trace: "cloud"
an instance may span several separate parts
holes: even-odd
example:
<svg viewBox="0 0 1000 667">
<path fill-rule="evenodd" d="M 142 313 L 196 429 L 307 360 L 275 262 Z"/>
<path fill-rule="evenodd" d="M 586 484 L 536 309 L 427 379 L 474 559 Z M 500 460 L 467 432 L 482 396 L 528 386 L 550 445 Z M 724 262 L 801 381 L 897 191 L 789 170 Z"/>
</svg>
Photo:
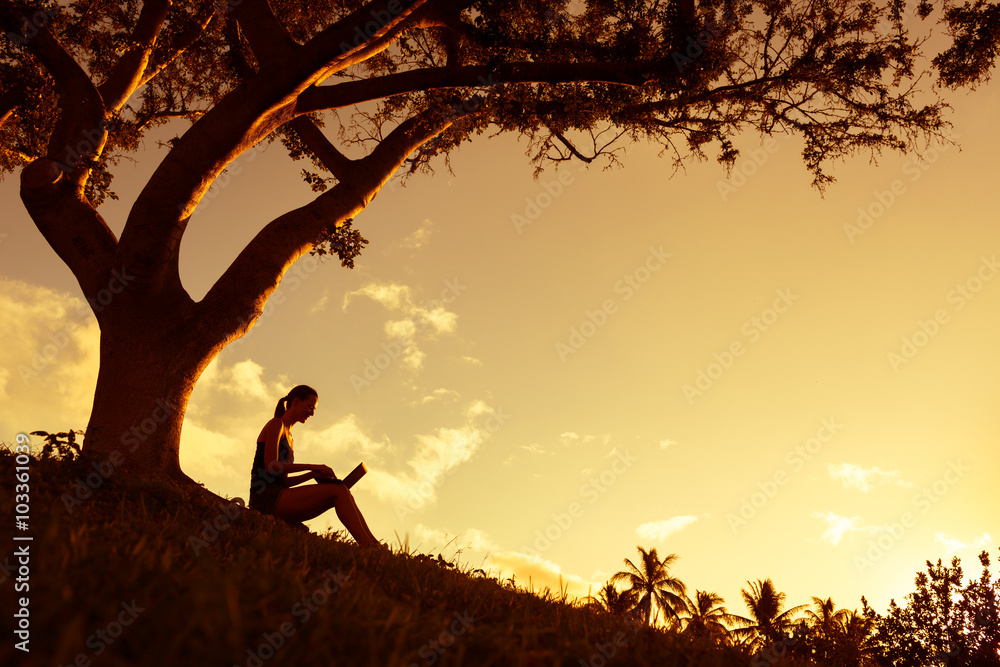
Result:
<svg viewBox="0 0 1000 667">
<path fill-rule="evenodd" d="M 352 455 L 359 454 L 363 458 L 377 458 L 390 447 L 387 439 L 376 440 L 365 433 L 354 414 L 348 414 L 330 426 L 320 431 L 305 431 L 296 439 L 310 451 L 323 452 L 332 456 L 340 456 L 349 451 Z M 346 474 L 350 470 L 337 470 L 338 474 Z M 346 465 L 350 462 L 342 461 Z"/>
<path fill-rule="evenodd" d="M 314 314 L 318 312 L 324 311 L 329 299 L 328 289 L 325 289 L 323 295 L 314 305 L 310 307 L 309 312 L 310 314 Z"/>
<path fill-rule="evenodd" d="M 496 569 L 490 568 L 501 580 L 513 577 L 518 585 L 540 592 L 546 589 L 558 595 L 564 589 L 570 598 L 582 598 L 595 593 L 604 583 L 588 581 L 579 575 L 566 572 L 556 563 L 536 555 L 530 555 L 515 551 L 501 551 L 492 555 L 492 562 Z"/>
<path fill-rule="evenodd" d="M 410 287 L 394 283 L 386 284 L 370 283 L 345 295 L 342 307 L 344 311 L 355 296 L 365 296 L 384 306 L 387 310 L 399 310 L 404 303 L 412 303 L 410 296 Z"/>
<path fill-rule="evenodd" d="M 664 439 L 659 442 L 660 449 L 666 449 L 672 446 L 677 445 L 677 441 L 670 439 Z"/>
<path fill-rule="evenodd" d="M 530 587 L 536 591 L 547 589 L 555 593 L 565 589 L 570 598 L 582 598 L 594 593 L 603 584 L 604 578 L 600 581 L 590 581 L 578 575 L 566 572 L 555 562 L 514 550 L 505 550 L 484 531 L 473 528 L 469 528 L 457 534 L 417 524 L 414 530 L 415 544 L 410 545 L 427 551 L 441 553 L 448 557 L 461 553 L 461 561 L 474 564 L 483 563 L 482 570 L 502 580 L 513 578 L 519 587 Z"/>
<path fill-rule="evenodd" d="M 87 302 L 70 294 L 31 284 L 0 278 L 0 356 L 0 432 L 11 434 L 41 430 L 52 432 L 86 429 L 90 416 L 99 368 L 100 328 Z M 246 497 L 256 434 L 273 409 L 273 401 L 288 390 L 283 385 L 263 382 L 263 368 L 248 359 L 226 367 L 217 358 L 205 369 L 187 406 L 180 451 L 182 468 L 217 493 Z M 215 391 L 226 397 L 220 402 Z"/>
<path fill-rule="evenodd" d="M 224 392 L 233 396 L 244 399 L 276 400 L 284 393 L 274 385 L 269 389 L 263 379 L 263 367 L 252 360 L 246 360 L 238 362 L 227 368 L 222 367 L 218 355 L 206 368 L 199 380 L 199 384 L 205 388 Z"/>
<path fill-rule="evenodd" d="M 598 436 L 592 435 L 583 435 L 570 431 L 560 434 L 559 439 L 561 445 L 567 447 L 571 446 L 576 447 L 593 445 L 594 443 L 607 444 L 610 442 L 610 435 L 606 434 Z"/>
<path fill-rule="evenodd" d="M 671 517 L 670 519 L 646 523 L 639 525 L 636 529 L 636 535 L 642 539 L 660 542 L 664 541 L 667 537 L 682 530 L 693 523 L 697 521 L 697 517 L 689 515 Z"/>
<path fill-rule="evenodd" d="M 876 486 L 887 485 L 891 484 L 906 487 L 913 487 L 912 483 L 905 481 L 898 470 L 887 471 L 878 467 L 864 468 L 855 464 L 843 463 L 839 464 L 826 464 L 831 479 L 840 480 L 845 488 L 855 488 L 866 493 Z"/>
<path fill-rule="evenodd" d="M 248 499 L 250 469 L 253 460 L 255 443 L 252 436 L 245 438 L 211 430 L 191 419 L 185 418 L 182 430 L 182 443 L 180 449 L 180 468 L 217 493 Z"/>
<path fill-rule="evenodd" d="M 441 552 L 445 549 L 457 551 L 472 550 L 480 552 L 491 552 L 499 550 L 499 546 L 491 540 L 487 533 L 478 529 L 470 528 L 458 534 L 452 534 L 444 530 L 432 529 L 418 523 L 414 528 L 414 533 L 420 545 L 426 544 L 430 550 Z"/>
<path fill-rule="evenodd" d="M 419 249 L 425 245 L 429 240 L 433 233 L 432 228 L 434 223 L 429 219 L 424 219 L 419 228 L 400 242 L 400 247 L 405 248 Z"/>
<path fill-rule="evenodd" d="M 838 515 L 830 511 L 824 512 L 815 512 L 811 515 L 815 518 L 821 518 L 826 522 L 827 526 L 821 536 L 822 540 L 829 542 L 834 545 L 838 545 L 846 533 L 861 531 L 872 532 L 872 527 L 864 528 L 859 525 L 860 517 L 849 517 Z"/>
<path fill-rule="evenodd" d="M 11 438 L 17 433 L 38 430 L 53 432 L 86 428 L 91 410 L 99 365 L 100 332 L 96 319 L 86 302 L 67 293 L 19 281 L 0 278 L 0 366 L 0 430 Z"/>
<path fill-rule="evenodd" d="M 812 517 L 824 520 L 827 526 L 820 538 L 834 545 L 838 545 L 844 537 L 852 533 L 859 533 L 869 535 L 877 535 L 883 533 L 888 533 L 897 538 L 900 528 L 898 523 L 891 525 L 866 525 L 861 523 L 861 518 L 842 516 L 830 511 L 812 513 Z M 982 549 L 992 545 L 992 536 L 988 533 L 984 533 L 976 538 L 971 543 L 967 543 L 940 531 L 935 536 L 935 541 L 944 548 L 946 553 L 952 553 L 965 550 L 972 550 L 977 553 Z"/>
<path fill-rule="evenodd" d="M 456 391 L 444 388 L 439 388 L 434 390 L 429 394 L 422 397 L 418 402 L 419 405 L 425 405 L 437 401 L 442 401 L 446 399 L 454 400 L 458 399 L 460 395 Z"/>
<path fill-rule="evenodd" d="M 991 535 L 985 532 L 974 539 L 972 543 L 965 543 L 959 539 L 940 531 L 935 534 L 935 542 L 941 545 L 947 554 L 952 554 L 962 551 L 971 550 L 977 553 L 984 549 L 988 549 L 993 543 Z"/>
<path fill-rule="evenodd" d="M 411 470 L 393 473 L 383 470 L 375 470 L 370 473 L 373 477 L 371 486 L 379 499 L 394 503 L 398 514 L 404 516 L 436 501 L 436 488 L 462 464 L 469 461 L 502 422 L 500 414 L 480 400 L 469 405 L 465 412 L 465 424 L 458 427 L 439 427 L 429 434 L 417 434 L 414 453 L 407 464 Z"/>
<path fill-rule="evenodd" d="M 470 356 L 463 356 L 459 359 L 465 364 L 475 366 L 481 366 L 484 364 L 480 360 Z"/>
<path fill-rule="evenodd" d="M 400 357 L 403 365 L 413 371 L 419 371 L 423 366 L 426 355 L 418 348 L 417 339 L 419 335 L 432 336 L 446 334 L 454 334 L 457 330 L 458 315 L 448 310 L 441 301 L 434 300 L 425 306 L 414 303 L 411 289 L 407 286 L 394 283 L 384 284 L 370 283 L 354 291 L 347 293 L 344 298 L 343 307 L 345 311 L 355 297 L 367 297 L 393 312 L 398 312 L 404 317 L 387 321 L 384 326 L 386 337 L 392 342 L 386 351 L 394 358 Z"/>
</svg>

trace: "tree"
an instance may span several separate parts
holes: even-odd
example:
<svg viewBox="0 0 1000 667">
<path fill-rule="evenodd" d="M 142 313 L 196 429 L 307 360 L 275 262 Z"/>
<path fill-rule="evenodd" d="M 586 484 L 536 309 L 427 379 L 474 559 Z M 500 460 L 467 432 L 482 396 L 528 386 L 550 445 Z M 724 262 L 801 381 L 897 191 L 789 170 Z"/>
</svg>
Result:
<svg viewBox="0 0 1000 667">
<path fill-rule="evenodd" d="M 640 555 L 639 566 L 627 558 L 623 560 L 627 569 L 615 573 L 611 579 L 611 583 L 625 582 L 632 595 L 638 599 L 636 606 L 648 626 L 653 623 L 657 610 L 663 611 L 668 626 L 679 620 L 679 611 L 685 605 L 681 596 L 685 591 L 685 585 L 678 579 L 669 575 L 669 568 L 679 557 L 675 554 L 670 554 L 660 560 L 655 547 L 647 551 L 640 546 L 638 550 Z"/>
<path fill-rule="evenodd" d="M 868 667 L 876 665 L 875 657 L 877 652 L 872 640 L 874 625 L 872 620 L 852 609 L 842 618 L 839 630 L 835 636 L 834 648 L 830 664 L 839 667 Z"/>
<path fill-rule="evenodd" d="M 730 637 L 729 628 L 738 623 L 739 617 L 728 613 L 724 605 L 725 600 L 716 593 L 697 590 L 694 601 L 686 595 L 683 596 L 684 607 L 681 621 L 683 628 L 683 633 L 697 638 L 710 640 L 720 644 L 728 642 Z"/>
<path fill-rule="evenodd" d="M 634 593 L 631 589 L 621 591 L 609 580 L 600 590 L 596 598 L 589 598 L 589 603 L 601 610 L 616 616 L 624 617 L 631 613 L 636 605 L 636 597 Z"/>
<path fill-rule="evenodd" d="M 845 609 L 836 610 L 832 598 L 823 599 L 813 596 L 812 600 L 815 609 L 805 609 L 806 621 L 810 631 L 809 636 L 812 654 L 818 659 L 825 663 L 831 661 L 834 654 L 836 645 L 842 630 L 842 624 L 846 618 L 848 613 Z"/>
<path fill-rule="evenodd" d="M 20 169 L 21 199 L 36 227 L 74 274 L 101 327 L 100 369 L 83 451 L 89 455 L 125 454 L 120 467 L 139 475 L 190 481 L 179 469 L 180 431 L 189 396 L 202 371 L 224 347 L 250 330 L 287 269 L 306 252 L 335 253 L 348 267 L 366 242 L 350 225 L 398 169 L 418 173 L 488 128 L 529 137 L 538 169 L 552 160 L 617 161 L 624 141 L 646 139 L 661 144 L 677 165 L 714 145 L 719 161 L 731 167 L 738 154 L 732 138 L 743 132 L 796 134 L 804 140 L 803 161 L 820 188 L 832 180 L 822 169 L 827 162 L 859 151 L 912 150 L 945 128 L 944 101 L 919 89 L 920 41 L 910 40 L 900 0 L 865 1 L 591 0 L 581 8 L 564 0 L 318 0 L 144 0 L 0 0 L 0 174 Z M 238 157 L 260 143 L 277 141 L 309 165 L 303 176 L 317 194 L 311 202 L 267 222 L 199 302 L 187 294 L 178 271 L 179 245 L 200 199 Z M 948 85 L 974 84 L 986 75 L 996 56 L 995 11 L 981 4 L 956 9 L 946 2 L 944 17 L 952 28 L 956 46 L 933 61 Z M 134 203 L 118 238 L 97 210 L 112 191 L 113 172 L 122 159 L 137 151 L 145 131 L 171 121 L 179 133 Z M 323 129 L 340 125 L 339 145 Z M 972 61 L 964 48 L 979 49 Z"/>
<path fill-rule="evenodd" d="M 984 550 L 979 556 L 983 571 L 978 580 L 971 580 L 963 587 L 963 573 L 960 560 L 956 555 L 948 566 L 939 559 L 936 564 L 926 561 L 927 572 L 919 572 L 915 578 L 916 590 L 906 596 L 906 606 L 901 607 L 892 600 L 885 616 L 877 615 L 863 598 L 864 615 L 874 623 L 875 630 L 872 641 L 878 652 L 878 664 L 902 667 L 915 667 L 929 665 L 943 665 L 963 667 L 1000 667 L 1000 577 L 991 581 L 989 554 Z"/>
<path fill-rule="evenodd" d="M 771 644 L 785 641 L 797 623 L 792 617 L 806 606 L 800 605 L 785 609 L 786 594 L 777 590 L 770 578 L 752 583 L 748 581 L 749 590 L 742 588 L 741 593 L 751 617 L 737 617 L 745 625 L 733 632 L 738 636 L 753 636 L 752 645 L 760 650 Z"/>
</svg>

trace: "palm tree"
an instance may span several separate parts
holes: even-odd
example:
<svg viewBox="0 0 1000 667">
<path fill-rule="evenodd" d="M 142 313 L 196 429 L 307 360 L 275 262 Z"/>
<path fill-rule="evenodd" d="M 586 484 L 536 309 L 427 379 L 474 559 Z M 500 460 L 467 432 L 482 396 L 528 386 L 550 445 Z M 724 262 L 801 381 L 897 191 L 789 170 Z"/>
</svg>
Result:
<svg viewBox="0 0 1000 667">
<path fill-rule="evenodd" d="M 678 621 L 678 610 L 683 608 L 684 602 L 680 596 L 685 593 L 685 585 L 678 579 L 669 575 L 669 568 L 679 557 L 675 554 L 671 554 L 660 560 L 655 547 L 647 551 L 640 546 L 637 547 L 641 557 L 638 566 L 628 559 L 624 559 L 626 569 L 613 575 L 611 579 L 613 583 L 626 582 L 629 589 L 638 599 L 637 608 L 644 618 L 647 625 L 652 624 L 657 607 L 663 611 L 668 625 Z"/>
<path fill-rule="evenodd" d="M 813 596 L 812 599 L 817 611 L 810 609 L 806 610 L 807 623 L 813 636 L 818 657 L 823 660 L 829 660 L 835 651 L 835 647 L 842 630 L 842 624 L 848 615 L 848 611 L 844 609 L 834 611 L 835 605 L 831 598 L 823 599 Z"/>
<path fill-rule="evenodd" d="M 732 632 L 738 637 L 752 637 L 752 645 L 761 648 L 772 642 L 778 642 L 787 637 L 786 633 L 794 627 L 793 615 L 803 609 L 805 605 L 799 605 L 783 611 L 786 595 L 776 589 L 770 578 L 752 583 L 748 581 L 750 590 L 741 589 L 742 596 L 750 612 L 750 618 L 736 617 L 746 625 Z"/>
<path fill-rule="evenodd" d="M 874 620 L 854 610 L 846 613 L 840 618 L 832 664 L 854 667 L 867 667 L 876 665 L 875 657 L 876 649 L 872 642 L 872 637 L 874 630 Z"/>
<path fill-rule="evenodd" d="M 684 634 L 721 643 L 727 643 L 730 639 L 730 627 L 738 623 L 740 618 L 727 612 L 723 605 L 724 599 L 716 593 L 697 590 L 694 601 L 684 594 L 684 610 L 685 616 L 681 619 Z"/>
<path fill-rule="evenodd" d="M 600 590 L 596 598 L 592 596 L 588 598 L 589 604 L 598 609 L 616 616 L 627 616 L 636 606 L 636 597 L 634 591 L 630 589 L 619 591 L 615 585 L 609 580 Z"/>
</svg>

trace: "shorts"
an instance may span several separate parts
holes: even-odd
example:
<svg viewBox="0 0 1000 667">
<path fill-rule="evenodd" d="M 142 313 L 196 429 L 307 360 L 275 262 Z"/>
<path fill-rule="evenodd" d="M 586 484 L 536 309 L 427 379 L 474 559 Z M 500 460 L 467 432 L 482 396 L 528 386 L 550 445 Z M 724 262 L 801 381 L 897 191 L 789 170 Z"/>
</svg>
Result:
<svg viewBox="0 0 1000 667">
<path fill-rule="evenodd" d="M 260 512 L 264 514 L 273 515 L 279 498 L 285 488 L 280 486 L 272 485 L 266 487 L 262 492 L 251 492 L 249 499 L 249 508 Z"/>
</svg>

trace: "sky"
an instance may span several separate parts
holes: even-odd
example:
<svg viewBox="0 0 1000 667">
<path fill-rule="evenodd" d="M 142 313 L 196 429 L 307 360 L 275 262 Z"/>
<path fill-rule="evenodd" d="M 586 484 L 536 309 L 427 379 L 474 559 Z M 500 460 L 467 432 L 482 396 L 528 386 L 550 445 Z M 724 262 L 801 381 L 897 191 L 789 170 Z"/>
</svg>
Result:
<svg viewBox="0 0 1000 667">
<path fill-rule="evenodd" d="M 281 396 L 300 382 L 318 389 L 316 416 L 294 427 L 296 462 L 326 463 L 343 476 L 362 460 L 370 470 L 353 491 L 376 537 L 543 588 L 585 597 L 638 555 L 637 546 L 680 557 L 670 571 L 689 588 L 720 593 L 732 613 L 747 613 L 739 593 L 751 581 L 770 577 L 792 606 L 831 596 L 837 607 L 859 608 L 862 595 L 880 612 L 914 590 L 913 579 L 926 560 L 961 558 L 968 577 L 978 575 L 978 551 L 997 553 L 1000 372 L 1000 226 L 997 221 L 1000 89 L 994 84 L 951 96 L 954 141 L 915 155 L 858 156 L 830 166 L 836 180 L 823 195 L 811 186 L 797 138 L 742 136 L 742 155 L 729 177 L 714 160 L 688 162 L 677 174 L 652 145 L 630 144 L 620 169 L 553 167 L 534 180 L 523 140 L 481 136 L 452 155 L 452 169 L 390 182 L 354 223 L 371 242 L 351 270 L 306 256 L 291 269 L 249 335 L 227 347 L 205 371 L 188 405 L 181 445 L 181 468 L 218 495 L 247 498 L 255 438 Z M 18 199 L 16 175 L 0 182 L 0 439 L 11 443 L 19 432 L 86 428 L 98 369 L 98 329 L 72 276 L 29 221 Z M 202 202 L 181 245 L 181 273 L 186 289 L 198 300 L 264 223 L 313 196 L 279 146 L 245 153 Z M 152 135 L 134 163 L 125 165 L 114 184 L 121 199 L 101 208 L 111 228 L 120 234 L 130 201 L 162 155 Z M 343 528 L 331 512 L 309 523 L 317 531 Z"/>
</svg>

